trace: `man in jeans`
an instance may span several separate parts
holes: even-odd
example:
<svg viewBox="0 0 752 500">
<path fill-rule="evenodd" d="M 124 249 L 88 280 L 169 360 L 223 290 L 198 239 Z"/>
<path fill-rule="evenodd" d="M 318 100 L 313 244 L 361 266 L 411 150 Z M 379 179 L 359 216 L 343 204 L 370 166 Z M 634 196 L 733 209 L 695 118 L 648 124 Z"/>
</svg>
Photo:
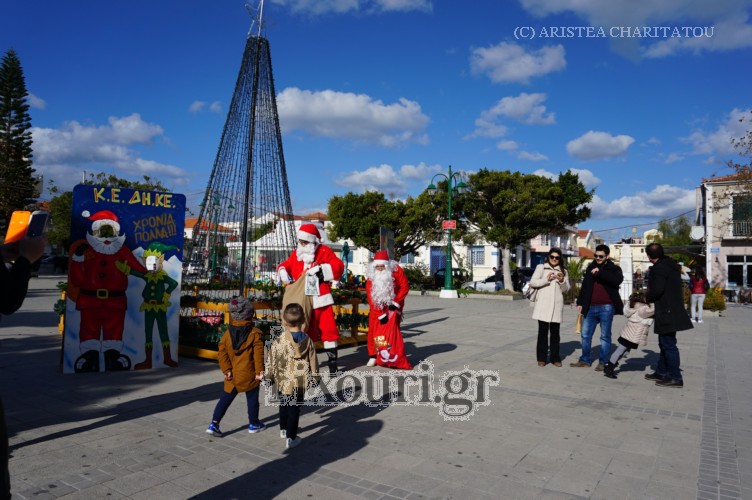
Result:
<svg viewBox="0 0 752 500">
<path fill-rule="evenodd" d="M 681 267 L 672 259 L 664 254 L 664 248 L 659 243 L 652 243 L 646 247 L 646 254 L 653 265 L 650 270 L 646 297 L 648 301 L 655 304 L 655 311 L 654 332 L 658 334 L 660 355 L 657 367 L 654 372 L 644 376 L 648 380 L 655 381 L 657 386 L 677 388 L 683 387 L 683 380 L 680 368 L 680 354 L 677 346 L 676 333 L 693 328 L 684 303 L 681 276 Z"/>
<path fill-rule="evenodd" d="M 582 354 L 576 363 L 570 363 L 570 367 L 590 367 L 592 363 L 591 354 L 591 342 L 596 326 L 600 323 L 601 330 L 599 362 L 595 371 L 603 371 L 605 364 L 609 360 L 612 334 L 611 328 L 614 315 L 623 315 L 623 302 L 619 293 L 619 287 L 623 280 L 623 274 L 621 268 L 615 264 L 608 257 L 610 250 L 606 244 L 596 246 L 595 255 L 595 260 L 587 267 L 577 301 L 577 309 L 584 317 L 582 329 Z"/>
</svg>

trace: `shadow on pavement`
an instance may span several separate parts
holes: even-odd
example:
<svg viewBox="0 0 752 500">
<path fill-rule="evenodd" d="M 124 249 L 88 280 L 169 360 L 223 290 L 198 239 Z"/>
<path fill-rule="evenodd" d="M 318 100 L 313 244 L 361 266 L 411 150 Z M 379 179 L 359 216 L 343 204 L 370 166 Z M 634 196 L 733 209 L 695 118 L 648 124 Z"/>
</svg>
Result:
<svg viewBox="0 0 752 500">
<path fill-rule="evenodd" d="M 302 480 L 310 479 L 312 475 L 328 464 L 342 460 L 368 445 L 369 441 L 382 430 L 383 421 L 373 418 L 389 404 L 385 401 L 384 406 L 372 407 L 361 405 L 338 407 L 324 407 L 315 411 L 324 417 L 318 422 L 305 427 L 306 434 L 314 430 L 313 434 L 304 436 L 301 444 L 297 448 L 285 451 L 284 457 L 265 463 L 238 477 L 227 481 L 193 497 L 197 499 L 238 498 L 270 498 L 279 495 Z M 303 416 L 310 411 L 302 411 L 301 421 L 305 420 Z"/>
</svg>

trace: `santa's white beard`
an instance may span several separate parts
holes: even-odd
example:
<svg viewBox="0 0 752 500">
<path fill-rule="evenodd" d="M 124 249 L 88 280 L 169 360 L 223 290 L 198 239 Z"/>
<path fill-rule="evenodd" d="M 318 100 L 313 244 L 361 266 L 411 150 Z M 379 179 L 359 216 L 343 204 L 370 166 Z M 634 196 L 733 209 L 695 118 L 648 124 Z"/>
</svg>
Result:
<svg viewBox="0 0 752 500">
<path fill-rule="evenodd" d="M 317 247 L 314 243 L 310 243 L 306 245 L 301 245 L 299 242 L 296 252 L 298 262 L 301 261 L 308 266 L 314 261 L 315 256 L 315 252 Z"/>
<path fill-rule="evenodd" d="M 114 237 L 97 237 L 89 233 L 86 236 L 87 241 L 96 252 L 107 255 L 111 255 L 117 253 L 123 246 L 126 238 L 125 235 Z"/>
<path fill-rule="evenodd" d="M 395 295 L 394 290 L 394 286 L 392 274 L 390 270 L 386 269 L 382 271 L 374 270 L 371 280 L 371 300 L 380 308 L 385 308 L 392 303 Z"/>
</svg>

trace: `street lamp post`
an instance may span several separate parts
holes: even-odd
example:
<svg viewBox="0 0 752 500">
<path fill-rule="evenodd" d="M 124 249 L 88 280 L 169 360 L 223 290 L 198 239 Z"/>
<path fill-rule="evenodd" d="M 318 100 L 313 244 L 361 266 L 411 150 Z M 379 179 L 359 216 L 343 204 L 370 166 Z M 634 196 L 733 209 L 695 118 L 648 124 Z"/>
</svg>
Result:
<svg viewBox="0 0 752 500">
<path fill-rule="evenodd" d="M 447 235 L 446 257 L 445 270 L 445 281 L 444 288 L 440 293 L 440 298 L 458 298 L 457 293 L 453 286 L 452 251 L 452 227 L 457 224 L 452 219 L 452 195 L 456 190 L 457 194 L 462 194 L 467 190 L 467 185 L 462 181 L 460 173 L 452 173 L 451 165 L 449 165 L 448 174 L 437 173 L 432 179 L 427 189 L 430 195 L 433 195 L 438 191 L 434 181 L 437 177 L 445 179 L 447 183 L 448 206 L 446 223 L 442 225 L 446 229 Z"/>
</svg>

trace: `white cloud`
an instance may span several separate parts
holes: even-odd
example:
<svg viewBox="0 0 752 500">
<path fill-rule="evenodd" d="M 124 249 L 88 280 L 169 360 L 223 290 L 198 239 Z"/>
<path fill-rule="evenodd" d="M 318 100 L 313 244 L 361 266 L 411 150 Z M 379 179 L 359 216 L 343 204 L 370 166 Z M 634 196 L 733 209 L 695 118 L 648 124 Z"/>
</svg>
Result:
<svg viewBox="0 0 752 500">
<path fill-rule="evenodd" d="M 749 0 L 665 0 L 658 2 L 637 2 L 590 0 L 520 0 L 523 7 L 532 14 L 540 17 L 570 12 L 583 19 L 590 25 L 608 30 L 612 27 L 651 27 L 655 26 L 680 27 L 706 27 L 715 26 L 713 37 L 692 37 L 672 38 L 668 36 L 659 38 L 611 37 L 610 41 L 617 52 L 632 57 L 641 53 L 647 57 L 664 57 L 675 53 L 680 50 L 689 50 L 696 53 L 704 50 L 713 51 L 729 50 L 752 45 L 752 28 L 748 23 Z"/>
<path fill-rule="evenodd" d="M 220 101 L 213 101 L 212 103 L 208 103 L 204 101 L 196 100 L 189 105 L 188 111 L 192 113 L 197 113 L 203 111 L 204 109 L 208 109 L 208 111 L 215 113 L 222 113 L 222 106 Z"/>
<path fill-rule="evenodd" d="M 31 108 L 43 110 L 46 109 L 47 103 L 41 98 L 35 95 L 36 94 L 29 93 L 27 97 L 28 103 Z"/>
<path fill-rule="evenodd" d="M 429 166 L 422 162 L 419 165 L 413 165 L 405 164 L 400 169 L 401 176 L 405 178 L 419 180 L 424 179 L 443 170 L 443 166 L 437 165 Z"/>
<path fill-rule="evenodd" d="M 198 100 L 191 103 L 188 109 L 189 112 L 193 113 L 197 113 L 201 111 L 206 105 L 207 103 L 203 101 L 198 101 Z"/>
<path fill-rule="evenodd" d="M 428 165 L 422 162 L 417 165 L 407 164 L 402 165 L 397 172 L 391 165 L 386 164 L 370 167 L 362 171 L 354 171 L 343 177 L 334 180 L 335 184 L 359 192 L 374 191 L 381 192 L 391 197 L 404 198 L 408 193 L 408 184 L 406 180 L 418 181 L 427 185 L 431 176 L 439 172 L 443 171 L 444 167 L 440 165 Z"/>
<path fill-rule="evenodd" d="M 523 160 L 534 161 L 541 161 L 548 160 L 548 157 L 540 153 L 536 152 L 520 151 L 518 158 Z"/>
<path fill-rule="evenodd" d="M 270 0 L 275 4 L 289 8 L 294 14 L 319 15 L 331 13 L 340 14 L 355 12 L 361 12 L 371 14 L 394 11 L 399 12 L 417 11 L 432 12 L 433 7 L 431 0 Z"/>
<path fill-rule="evenodd" d="M 143 121 L 138 113 L 123 117 L 109 117 L 107 125 L 93 126 L 84 125 L 76 121 L 65 122 L 59 129 L 34 127 L 31 130 L 34 143 L 34 167 L 40 172 L 53 175 L 69 176 L 73 173 L 75 178 L 81 171 L 93 168 L 105 170 L 109 167 L 140 178 L 143 174 L 170 177 L 175 184 L 185 183 L 186 172 L 178 167 L 141 158 L 140 153 L 130 146 L 149 144 L 155 139 L 163 136 L 163 130 L 160 126 Z M 71 179 L 63 177 L 58 182 L 65 186 Z"/>
<path fill-rule="evenodd" d="M 220 113 L 222 112 L 222 108 L 221 103 L 220 101 L 213 101 L 209 106 L 209 111 L 216 113 Z"/>
<path fill-rule="evenodd" d="M 497 45 L 485 48 L 476 48 L 472 50 L 470 60 L 471 69 L 474 75 L 486 74 L 494 83 L 528 83 L 531 78 L 545 75 L 552 72 L 563 70 L 566 66 L 565 51 L 562 45 L 543 47 L 537 50 L 526 51 L 522 46 L 512 43 L 502 42 Z"/>
<path fill-rule="evenodd" d="M 506 126 L 496 123 L 494 118 L 485 116 L 483 115 L 475 120 L 475 129 L 472 133 L 467 135 L 464 139 L 469 139 L 477 137 L 496 138 L 503 137 L 508 132 L 508 128 Z"/>
<path fill-rule="evenodd" d="M 684 189 L 679 187 L 667 185 L 658 185 L 650 192 L 643 191 L 630 196 L 624 196 L 609 202 L 595 195 L 591 204 L 592 214 L 591 219 L 604 219 L 620 217 L 628 218 L 641 217 L 651 217 L 657 219 L 676 216 L 694 209 L 696 202 L 695 189 Z"/>
<path fill-rule="evenodd" d="M 496 146 L 499 150 L 506 151 L 513 151 L 517 149 L 518 148 L 518 144 L 514 141 L 510 140 L 506 140 L 504 141 L 500 141 Z"/>
<path fill-rule="evenodd" d="M 681 52 L 689 52 L 697 54 L 703 52 L 720 52 L 752 46 L 752 27 L 748 23 L 748 16 L 736 17 L 718 22 L 714 22 L 713 26 L 705 27 L 700 31 L 700 27 L 690 27 L 692 35 L 665 39 L 643 48 L 643 53 L 646 58 L 661 58 Z"/>
<path fill-rule="evenodd" d="M 433 8 L 432 2 L 428 0 L 374 0 L 379 10 L 387 11 L 401 11 L 399 12 L 415 11 L 432 12 Z"/>
<path fill-rule="evenodd" d="M 277 96 L 278 109 L 282 128 L 287 132 L 301 130 L 313 136 L 346 139 L 357 142 L 374 143 L 389 147 L 395 147 L 410 142 L 425 144 L 429 141 L 425 131 L 430 119 L 422 112 L 419 103 L 402 98 L 397 103 L 386 104 L 367 95 L 339 92 L 328 90 L 313 92 L 292 87 L 284 90 Z"/>
<path fill-rule="evenodd" d="M 495 116 L 502 116 L 514 119 L 525 124 L 532 125 L 546 125 L 555 123 L 555 115 L 553 112 L 546 114 L 546 106 L 542 104 L 547 98 L 546 94 L 540 93 L 522 93 L 516 97 L 507 96 L 503 98 L 492 108 L 485 112 Z"/>
<path fill-rule="evenodd" d="M 589 169 L 575 169 L 573 168 L 568 170 L 573 174 L 577 174 L 580 181 L 586 188 L 591 189 L 597 187 L 602 181 L 597 177 Z M 553 179 L 558 179 L 558 175 L 544 169 L 538 169 L 532 174 Z"/>
<path fill-rule="evenodd" d="M 401 177 L 390 165 L 382 164 L 382 165 L 369 168 L 363 171 L 355 171 L 350 174 L 335 180 L 336 184 L 350 189 L 362 192 L 369 191 L 375 191 L 402 196 L 407 192 L 407 185 Z"/>
<path fill-rule="evenodd" d="M 666 158 L 664 161 L 667 164 L 673 163 L 677 161 L 680 161 L 684 159 L 684 156 L 678 153 L 670 153 Z"/>
<path fill-rule="evenodd" d="M 730 139 L 738 139 L 745 135 L 749 126 L 750 116 L 750 110 L 745 110 L 734 108 L 726 117 L 725 121 L 719 125 L 715 131 L 709 132 L 701 130 L 697 130 L 687 137 L 681 139 L 683 142 L 692 144 L 694 154 L 723 155 L 735 154 L 735 151 Z"/>
<path fill-rule="evenodd" d="M 647 145 L 654 145 L 656 146 L 661 144 L 661 141 L 657 138 L 653 136 L 654 137 L 650 137 L 645 143 Z"/>
<path fill-rule="evenodd" d="M 608 133 L 604 132 L 589 131 L 580 137 L 569 142 L 566 147 L 569 154 L 575 158 L 582 160 L 599 160 L 623 156 L 625 155 L 629 147 L 635 141 L 632 137 L 625 135 L 612 136 Z"/>
<path fill-rule="evenodd" d="M 515 97 L 508 96 L 499 100 L 492 108 L 482 111 L 480 117 L 475 120 L 475 130 L 465 138 L 483 137 L 496 138 L 506 135 L 508 128 L 498 122 L 500 118 L 509 118 L 530 125 L 545 125 L 555 123 L 555 114 L 546 112 L 546 107 L 542 104 L 547 95 L 540 93 L 529 94 L 523 93 Z"/>
</svg>

